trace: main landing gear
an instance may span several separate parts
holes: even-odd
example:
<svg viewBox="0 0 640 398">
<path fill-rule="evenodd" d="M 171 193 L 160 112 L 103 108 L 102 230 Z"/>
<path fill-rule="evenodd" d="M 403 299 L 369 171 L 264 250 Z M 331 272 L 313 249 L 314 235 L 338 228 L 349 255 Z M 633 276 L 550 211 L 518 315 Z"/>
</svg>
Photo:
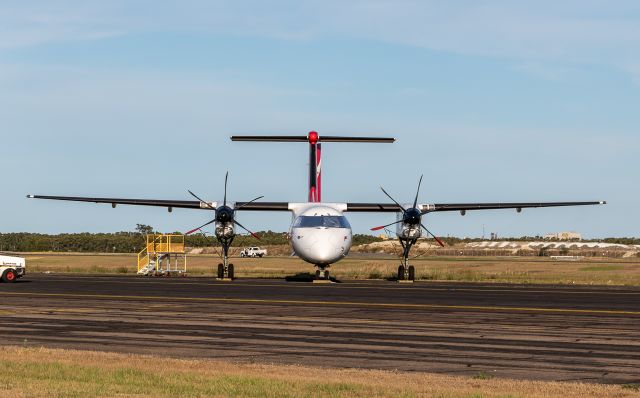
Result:
<svg viewBox="0 0 640 398">
<path fill-rule="evenodd" d="M 415 267 L 409 264 L 409 254 L 412 247 L 417 241 L 417 239 L 409 240 L 405 241 L 405 240 L 400 239 L 400 242 L 403 248 L 403 254 L 402 261 L 398 268 L 398 274 L 397 276 L 398 282 L 407 282 L 412 283 L 415 279 Z"/>
</svg>

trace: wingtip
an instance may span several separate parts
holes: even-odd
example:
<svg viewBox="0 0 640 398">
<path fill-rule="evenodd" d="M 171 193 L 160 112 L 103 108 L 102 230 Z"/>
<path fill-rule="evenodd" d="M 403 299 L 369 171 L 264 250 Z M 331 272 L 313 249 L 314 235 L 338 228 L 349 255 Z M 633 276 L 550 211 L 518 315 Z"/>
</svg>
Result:
<svg viewBox="0 0 640 398">
<path fill-rule="evenodd" d="M 606 205 L 607 203 L 607 201 L 600 201 L 601 206 L 602 205 Z"/>
<path fill-rule="evenodd" d="M 35 198 L 35 195 L 31 194 L 26 195 L 27 198 Z"/>
</svg>

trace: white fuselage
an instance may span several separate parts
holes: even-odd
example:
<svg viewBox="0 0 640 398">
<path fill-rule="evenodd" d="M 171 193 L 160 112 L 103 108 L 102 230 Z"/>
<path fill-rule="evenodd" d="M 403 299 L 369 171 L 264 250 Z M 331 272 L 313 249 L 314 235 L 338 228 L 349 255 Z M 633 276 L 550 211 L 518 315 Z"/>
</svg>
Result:
<svg viewBox="0 0 640 398">
<path fill-rule="evenodd" d="M 293 213 L 293 220 L 290 230 L 290 241 L 295 254 L 305 261 L 318 266 L 326 266 L 336 262 L 345 257 L 349 252 L 352 242 L 352 230 L 346 218 L 341 211 L 347 206 L 340 204 L 312 203 L 290 204 L 290 209 Z"/>
</svg>

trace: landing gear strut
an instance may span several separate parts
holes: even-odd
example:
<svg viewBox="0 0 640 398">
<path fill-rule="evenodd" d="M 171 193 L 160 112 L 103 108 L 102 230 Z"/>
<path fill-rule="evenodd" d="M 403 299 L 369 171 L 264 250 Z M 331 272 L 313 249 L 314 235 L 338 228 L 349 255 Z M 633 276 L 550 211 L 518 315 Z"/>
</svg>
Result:
<svg viewBox="0 0 640 398">
<path fill-rule="evenodd" d="M 235 235 L 230 236 L 232 237 L 223 237 L 219 238 L 222 247 L 223 253 L 223 263 L 218 264 L 217 278 L 221 280 L 229 280 L 234 279 L 234 265 L 230 263 L 228 257 L 229 249 L 234 239 Z"/>
<path fill-rule="evenodd" d="M 417 239 L 409 240 L 406 241 L 401 239 L 400 238 L 400 242 L 403 248 L 403 255 L 401 263 L 398 269 L 398 275 L 397 277 L 398 281 L 415 281 L 415 270 L 414 266 L 409 265 L 409 254 L 412 247 L 417 241 Z"/>
</svg>

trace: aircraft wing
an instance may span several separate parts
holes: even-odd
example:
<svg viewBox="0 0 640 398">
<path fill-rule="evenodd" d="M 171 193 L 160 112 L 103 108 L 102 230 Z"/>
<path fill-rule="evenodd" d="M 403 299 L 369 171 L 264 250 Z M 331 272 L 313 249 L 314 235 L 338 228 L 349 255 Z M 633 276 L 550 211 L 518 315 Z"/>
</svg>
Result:
<svg viewBox="0 0 640 398">
<path fill-rule="evenodd" d="M 109 198 L 85 197 L 57 196 L 38 195 L 27 195 L 27 198 L 55 200 L 111 204 L 113 208 L 117 205 L 134 205 L 145 206 L 166 207 L 170 209 L 176 208 L 213 210 L 220 203 L 212 202 L 204 202 L 193 200 L 167 200 L 145 199 Z M 289 202 L 235 202 L 235 210 L 270 211 L 289 211 Z"/>
<path fill-rule="evenodd" d="M 515 203 L 469 203 L 447 204 L 439 204 L 423 205 L 422 208 L 423 213 L 431 212 L 450 211 L 458 211 L 465 212 L 469 210 L 480 210 L 503 209 L 516 209 L 519 211 L 524 208 L 562 207 L 575 206 L 598 205 L 606 204 L 606 201 L 589 201 L 585 202 L 537 202 Z"/>
<path fill-rule="evenodd" d="M 447 211 L 456 211 L 465 212 L 469 210 L 513 209 L 517 209 L 519 211 L 524 208 L 559 207 L 593 205 L 602 205 L 607 203 L 604 201 L 590 201 L 588 202 L 534 202 L 512 203 L 452 203 L 430 204 L 423 204 L 417 205 L 423 213 Z M 398 205 L 394 203 L 347 203 L 347 211 L 354 212 L 395 212 L 402 211 Z"/>
<path fill-rule="evenodd" d="M 235 202 L 235 210 L 260 211 L 289 211 L 289 202 Z"/>
<path fill-rule="evenodd" d="M 214 202 L 204 202 L 192 200 L 168 200 L 82 197 L 35 195 L 27 195 L 27 198 L 98 203 L 105 203 L 110 204 L 114 207 L 119 204 L 126 205 L 133 205 L 163 207 L 170 209 L 176 208 L 199 209 L 211 210 L 218 205 Z M 461 203 L 423 204 L 417 205 L 424 213 L 446 211 L 458 211 L 465 212 L 469 210 L 512 209 L 551 207 L 582 206 L 587 205 L 604 205 L 606 201 L 591 201 L 589 202 L 535 202 L 513 203 Z M 403 210 L 397 204 L 393 203 L 346 203 L 346 211 L 351 212 L 398 212 Z M 260 211 L 289 211 L 289 202 L 235 202 L 235 210 Z"/>
<path fill-rule="evenodd" d="M 36 195 L 27 195 L 27 198 L 40 199 L 70 201 L 99 203 L 106 203 L 110 204 L 114 207 L 119 204 L 126 205 L 136 205 L 147 206 L 166 207 L 170 209 L 175 208 L 204 209 L 211 209 L 208 205 L 200 201 L 186 200 L 165 200 L 143 199 L 108 198 L 82 197 L 58 196 Z"/>
</svg>

